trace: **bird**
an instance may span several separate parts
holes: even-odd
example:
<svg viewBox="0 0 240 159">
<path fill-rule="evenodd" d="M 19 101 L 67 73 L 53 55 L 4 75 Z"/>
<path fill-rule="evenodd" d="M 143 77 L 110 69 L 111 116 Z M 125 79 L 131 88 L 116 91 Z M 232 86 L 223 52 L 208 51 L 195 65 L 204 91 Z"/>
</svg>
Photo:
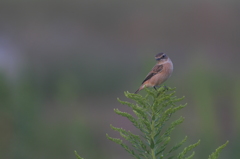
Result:
<svg viewBox="0 0 240 159">
<path fill-rule="evenodd" d="M 158 86 L 165 82 L 171 75 L 173 71 L 173 64 L 170 58 L 164 53 L 158 53 L 157 55 L 156 53 L 155 59 L 157 62 L 155 66 L 152 69 L 147 75 L 145 79 L 143 81 L 141 85 L 137 91 L 134 93 L 136 94 L 141 90 L 145 88 L 146 87 L 153 87 L 157 91 L 156 86 Z"/>
</svg>

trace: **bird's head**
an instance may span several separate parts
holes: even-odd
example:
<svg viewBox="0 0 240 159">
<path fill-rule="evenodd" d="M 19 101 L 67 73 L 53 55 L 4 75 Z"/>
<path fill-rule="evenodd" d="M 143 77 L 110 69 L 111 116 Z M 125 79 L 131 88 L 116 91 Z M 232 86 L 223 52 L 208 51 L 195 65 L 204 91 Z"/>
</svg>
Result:
<svg viewBox="0 0 240 159">
<path fill-rule="evenodd" d="M 168 56 L 164 53 L 158 53 L 155 57 L 156 61 L 161 62 L 167 61 L 168 60 Z"/>
</svg>

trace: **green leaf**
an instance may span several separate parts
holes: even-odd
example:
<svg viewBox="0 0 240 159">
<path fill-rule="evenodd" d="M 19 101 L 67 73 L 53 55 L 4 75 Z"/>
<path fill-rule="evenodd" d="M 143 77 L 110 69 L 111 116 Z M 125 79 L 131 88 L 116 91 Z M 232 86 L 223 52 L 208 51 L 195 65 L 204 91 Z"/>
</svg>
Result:
<svg viewBox="0 0 240 159">
<path fill-rule="evenodd" d="M 187 135 L 181 142 L 175 145 L 175 146 L 170 149 L 169 154 L 174 151 L 178 149 L 180 147 L 186 142 L 187 138 Z"/>
<path fill-rule="evenodd" d="M 185 158 L 186 159 L 192 159 L 192 158 L 195 154 L 194 150 L 191 155 Z"/>
<path fill-rule="evenodd" d="M 138 128 L 139 128 L 138 120 L 137 120 L 131 115 L 129 113 L 123 112 L 117 109 L 114 109 L 115 113 L 124 117 L 127 117 L 134 125 L 135 126 Z"/>
<path fill-rule="evenodd" d="M 106 137 L 110 140 L 120 145 L 129 153 L 135 157 L 135 158 L 140 159 L 138 155 L 136 154 L 135 154 L 134 150 L 132 150 L 125 144 L 123 144 L 122 140 L 117 138 L 113 138 L 111 137 L 107 134 L 106 133 Z"/>
<path fill-rule="evenodd" d="M 183 159 L 187 153 L 188 152 L 192 150 L 194 148 L 200 144 L 200 139 L 198 142 L 189 146 L 185 148 L 184 149 L 178 156 L 178 159 Z"/>
<path fill-rule="evenodd" d="M 145 146 L 139 136 L 134 134 L 129 131 L 123 130 L 125 129 L 115 127 L 111 125 L 110 126 L 113 130 L 118 131 L 123 138 L 128 141 L 134 146 L 132 147 L 135 147 L 137 151 L 142 152 L 148 152 L 148 150 L 146 146 L 146 144 Z M 122 144 L 122 143 L 123 142 L 119 143 Z M 121 141 L 116 141 L 119 142 Z"/>
<path fill-rule="evenodd" d="M 111 137 L 107 134 L 106 133 L 106 137 L 110 140 L 116 143 L 121 145 L 122 144 L 122 140 L 117 138 L 113 138 Z"/>
<path fill-rule="evenodd" d="M 170 141 L 170 139 L 172 138 L 168 137 L 166 138 L 165 139 L 165 140 L 163 144 L 157 152 L 156 155 L 157 156 L 161 153 L 166 149 L 166 147 Z"/>
<path fill-rule="evenodd" d="M 185 118 L 181 117 L 175 121 L 171 123 L 170 127 L 167 129 L 166 129 L 165 133 L 163 133 L 162 137 L 166 137 L 170 135 L 173 130 L 174 130 L 177 125 L 181 124 L 184 120 L 184 119 Z M 157 132 L 158 135 L 160 132 L 160 128 Z"/>
<path fill-rule="evenodd" d="M 77 152 L 76 149 L 74 152 L 76 157 L 78 158 L 76 159 L 85 159 L 81 157 L 80 157 Z"/>
<path fill-rule="evenodd" d="M 226 147 L 229 142 L 228 140 L 227 142 L 216 149 L 216 151 L 211 154 L 208 159 L 217 159 L 220 153 L 224 147 Z"/>
</svg>

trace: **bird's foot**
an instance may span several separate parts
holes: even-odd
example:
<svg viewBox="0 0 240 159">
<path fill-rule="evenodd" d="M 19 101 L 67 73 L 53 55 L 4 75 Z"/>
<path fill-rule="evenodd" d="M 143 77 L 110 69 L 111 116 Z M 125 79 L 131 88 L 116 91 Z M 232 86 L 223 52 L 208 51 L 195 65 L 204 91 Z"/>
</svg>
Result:
<svg viewBox="0 0 240 159">
<path fill-rule="evenodd" d="M 169 90 L 169 87 L 168 87 L 164 85 L 163 88 L 164 86 L 165 90 Z"/>
</svg>

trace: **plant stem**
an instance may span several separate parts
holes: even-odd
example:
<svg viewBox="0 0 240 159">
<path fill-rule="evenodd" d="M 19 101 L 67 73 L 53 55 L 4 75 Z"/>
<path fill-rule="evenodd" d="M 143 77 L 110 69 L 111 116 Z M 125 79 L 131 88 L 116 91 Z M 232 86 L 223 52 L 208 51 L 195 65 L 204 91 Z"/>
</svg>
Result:
<svg viewBox="0 0 240 159">
<path fill-rule="evenodd" d="M 154 149 L 155 145 L 154 138 L 155 133 L 154 135 L 155 131 L 155 122 L 153 119 L 151 122 L 151 139 L 154 145 L 152 149 L 151 147 L 151 151 L 152 159 L 156 159 L 156 157 Z M 152 118 L 154 115 L 153 110 L 152 112 Z"/>
<path fill-rule="evenodd" d="M 156 159 L 156 157 L 153 149 L 151 149 L 152 155 L 152 159 Z"/>
</svg>

